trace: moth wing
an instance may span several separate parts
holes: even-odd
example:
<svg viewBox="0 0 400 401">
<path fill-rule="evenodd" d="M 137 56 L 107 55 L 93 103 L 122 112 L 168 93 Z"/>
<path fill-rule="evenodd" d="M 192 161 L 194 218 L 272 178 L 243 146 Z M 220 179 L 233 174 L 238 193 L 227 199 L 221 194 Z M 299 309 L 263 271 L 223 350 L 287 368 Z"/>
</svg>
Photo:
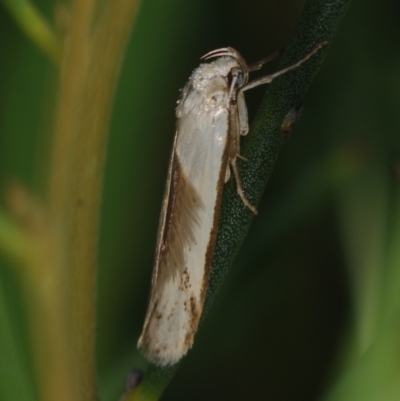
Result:
<svg viewBox="0 0 400 401">
<path fill-rule="evenodd" d="M 184 100 L 178 109 L 177 131 L 170 163 L 167 184 L 161 216 L 150 300 L 143 330 L 138 345 L 149 360 L 158 365 L 164 366 L 173 364 L 183 357 L 192 345 L 203 307 L 216 239 L 220 205 L 228 157 L 229 103 L 225 80 L 220 86 L 210 84 L 210 92 L 205 97 L 192 92 L 184 92 Z"/>
</svg>

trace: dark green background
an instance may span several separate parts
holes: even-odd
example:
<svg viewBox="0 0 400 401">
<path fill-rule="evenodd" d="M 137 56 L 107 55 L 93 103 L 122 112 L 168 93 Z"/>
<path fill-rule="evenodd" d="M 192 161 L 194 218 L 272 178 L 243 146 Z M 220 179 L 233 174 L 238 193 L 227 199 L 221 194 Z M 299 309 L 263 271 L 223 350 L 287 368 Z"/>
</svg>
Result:
<svg viewBox="0 0 400 401">
<path fill-rule="evenodd" d="M 390 167 L 399 160 L 400 141 L 398 117 L 400 110 L 400 3 L 395 0 L 353 0 L 323 65 L 306 99 L 303 118 L 284 147 L 248 237 L 212 310 L 197 336 L 195 344 L 162 400 L 241 400 L 308 401 L 320 399 L 329 388 L 343 354 L 346 335 L 357 320 L 356 289 L 363 272 L 353 270 L 357 257 L 378 244 L 365 233 L 384 231 L 382 249 L 390 242 L 390 223 L 396 210 L 392 194 L 399 184 Z M 250 63 L 284 46 L 290 38 L 304 2 L 293 0 L 191 0 L 144 0 L 126 54 L 116 94 L 105 174 L 99 255 L 98 302 L 98 373 L 102 401 L 116 400 L 129 368 L 145 368 L 145 362 L 135 349 L 146 309 L 160 207 L 175 124 L 174 111 L 179 93 L 203 54 L 215 48 L 229 45 L 238 49 Z M 46 162 L 46 138 L 51 126 L 54 72 L 46 58 L 25 36 L 0 6 L 0 189 L 3 193 L 10 181 L 18 180 L 38 194 L 42 193 Z M 23 306 L 19 294 L 18 280 L 9 264 L 1 259 L 0 276 L 0 400 L 33 400 L 33 384 L 29 374 L 30 360 Z M 251 118 L 255 113 L 264 90 L 259 88 L 246 94 Z M 51 19 L 53 2 L 41 0 L 34 3 Z"/>
</svg>

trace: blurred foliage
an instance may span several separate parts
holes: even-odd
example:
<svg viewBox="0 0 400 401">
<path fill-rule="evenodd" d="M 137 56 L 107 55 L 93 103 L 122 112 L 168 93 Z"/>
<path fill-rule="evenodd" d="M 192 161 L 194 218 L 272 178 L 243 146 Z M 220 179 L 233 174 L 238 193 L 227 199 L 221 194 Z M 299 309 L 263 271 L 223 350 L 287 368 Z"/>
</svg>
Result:
<svg viewBox="0 0 400 401">
<path fill-rule="evenodd" d="M 400 353 L 398 340 L 400 279 L 400 141 L 397 120 L 400 104 L 399 2 L 392 0 L 353 0 L 322 68 L 307 97 L 304 114 L 281 154 L 251 231 L 210 314 L 197 335 L 196 343 L 162 400 L 318 400 L 399 400 Z M 301 0 L 272 1 L 250 0 L 218 1 L 144 0 L 126 55 L 116 95 L 106 168 L 99 254 L 98 303 L 98 371 L 101 400 L 116 400 L 123 386 L 123 378 L 131 368 L 143 368 L 146 363 L 135 349 L 146 307 L 160 206 L 174 129 L 174 107 L 180 91 L 202 54 L 214 48 L 229 45 L 238 49 L 250 63 L 287 44 L 303 5 Z M 0 7 L 0 187 L 3 192 L 14 179 L 41 194 L 46 142 L 53 93 L 51 64 L 20 31 L 4 9 Z M 35 396 L 24 312 L 18 281 L 9 265 L 1 258 L 0 279 L 0 400 L 33 400 Z M 247 95 L 251 118 L 264 90 L 258 89 Z M 50 20 L 54 3 L 49 0 L 39 0 L 34 3 Z"/>
</svg>

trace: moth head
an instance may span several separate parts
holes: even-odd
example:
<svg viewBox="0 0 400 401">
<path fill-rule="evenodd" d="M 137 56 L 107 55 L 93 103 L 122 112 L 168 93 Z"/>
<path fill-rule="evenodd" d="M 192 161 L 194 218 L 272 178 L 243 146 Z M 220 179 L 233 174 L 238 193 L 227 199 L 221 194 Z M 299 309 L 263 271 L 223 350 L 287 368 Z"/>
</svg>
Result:
<svg viewBox="0 0 400 401">
<path fill-rule="evenodd" d="M 230 89 L 236 88 L 240 88 L 246 84 L 248 80 L 249 76 L 249 70 L 248 66 L 246 62 L 238 51 L 231 47 L 227 47 L 214 50 L 208 53 L 201 58 L 205 60 L 212 58 L 219 57 L 229 57 L 233 58 L 232 63 L 226 63 L 227 70 L 226 71 L 227 77 L 234 86 Z"/>
</svg>

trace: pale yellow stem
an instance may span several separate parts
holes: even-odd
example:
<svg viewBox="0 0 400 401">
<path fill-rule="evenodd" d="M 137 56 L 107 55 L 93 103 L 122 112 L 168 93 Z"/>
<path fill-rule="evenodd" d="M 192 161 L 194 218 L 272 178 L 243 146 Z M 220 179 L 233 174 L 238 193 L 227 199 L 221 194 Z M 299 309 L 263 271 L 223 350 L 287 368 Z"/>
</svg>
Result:
<svg viewBox="0 0 400 401">
<path fill-rule="evenodd" d="M 130 0 L 110 0 L 102 10 L 96 10 L 96 21 L 93 16 L 94 2 L 76 0 L 71 17 L 71 29 L 66 35 L 60 81 L 59 97 L 55 125 L 55 132 L 49 186 L 49 198 L 52 217 L 65 230 L 70 282 L 71 334 L 75 341 L 75 346 L 73 365 L 79 396 L 73 400 L 92 401 L 97 400 L 95 372 L 95 311 L 96 263 L 100 205 L 102 185 L 103 169 L 112 102 L 123 53 L 139 2 Z"/>
</svg>

